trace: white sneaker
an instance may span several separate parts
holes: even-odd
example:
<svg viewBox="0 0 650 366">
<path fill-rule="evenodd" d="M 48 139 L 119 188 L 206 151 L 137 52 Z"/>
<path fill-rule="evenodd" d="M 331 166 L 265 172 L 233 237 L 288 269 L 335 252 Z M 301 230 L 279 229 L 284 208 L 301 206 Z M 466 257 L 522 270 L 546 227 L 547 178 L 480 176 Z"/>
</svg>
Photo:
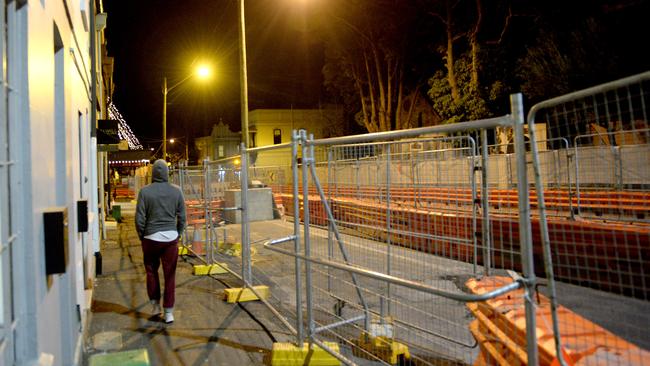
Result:
<svg viewBox="0 0 650 366">
<path fill-rule="evenodd" d="M 168 324 L 174 322 L 174 317 L 172 311 L 172 309 L 165 309 L 164 314 L 164 322 Z"/>
<path fill-rule="evenodd" d="M 152 306 L 152 310 L 151 311 L 154 316 L 160 315 L 162 312 L 161 306 L 160 305 L 158 301 L 152 300 L 150 302 Z"/>
</svg>

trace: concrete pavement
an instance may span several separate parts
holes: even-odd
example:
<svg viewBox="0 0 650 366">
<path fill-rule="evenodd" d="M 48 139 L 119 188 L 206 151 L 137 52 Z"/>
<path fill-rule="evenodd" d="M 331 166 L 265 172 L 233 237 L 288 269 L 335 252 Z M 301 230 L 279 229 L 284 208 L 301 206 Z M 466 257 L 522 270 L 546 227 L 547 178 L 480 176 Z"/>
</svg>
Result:
<svg viewBox="0 0 650 366">
<path fill-rule="evenodd" d="M 242 286 L 232 275 L 192 276 L 192 265 L 201 263 L 195 258 L 187 257 L 179 258 L 176 281 L 177 285 L 175 314 L 175 322 L 168 326 L 158 318 L 152 316 L 146 293 L 144 268 L 142 262 L 142 250 L 134 227 L 132 204 L 122 204 L 123 221 L 107 231 L 107 240 L 102 243 L 103 273 L 96 279 L 90 318 L 84 348 L 83 364 L 87 366 L 92 355 L 132 350 L 147 349 L 151 365 L 231 365 L 261 365 L 268 358 L 274 341 L 288 341 L 290 335 L 264 305 L 258 302 L 239 304 L 229 304 L 221 299 L 224 288 Z"/>
</svg>

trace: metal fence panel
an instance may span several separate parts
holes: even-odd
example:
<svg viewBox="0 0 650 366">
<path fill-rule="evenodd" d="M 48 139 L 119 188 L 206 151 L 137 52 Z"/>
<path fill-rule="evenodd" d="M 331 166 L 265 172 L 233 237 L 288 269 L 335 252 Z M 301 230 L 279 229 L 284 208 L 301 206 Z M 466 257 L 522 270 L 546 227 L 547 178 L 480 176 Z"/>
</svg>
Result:
<svg viewBox="0 0 650 366">
<path fill-rule="evenodd" d="M 302 178 L 300 203 L 301 209 L 294 214 L 294 220 L 304 222 L 302 249 L 288 250 L 293 237 L 270 241 L 265 247 L 305 260 L 305 289 L 304 305 L 306 336 L 320 344 L 319 338 L 339 342 L 345 359 L 363 363 L 366 358 L 383 364 L 394 363 L 395 349 L 410 350 L 410 354 L 402 354 L 418 364 L 464 364 L 478 362 L 493 363 L 505 350 L 490 353 L 481 334 L 491 334 L 485 327 L 490 323 L 476 321 L 470 314 L 482 314 L 490 308 L 486 303 L 465 306 L 467 301 L 507 296 L 511 310 L 525 315 L 525 290 L 510 292 L 524 284 L 517 273 L 522 270 L 520 221 L 529 226 L 528 215 L 522 221 L 518 214 L 517 190 L 499 191 L 499 176 L 509 176 L 497 166 L 490 166 L 485 131 L 480 139 L 485 142 L 480 149 L 475 140 L 476 130 L 514 123 L 512 118 L 506 117 L 501 120 L 486 121 L 439 128 L 434 132 L 466 132 L 456 136 L 407 139 L 401 137 L 414 136 L 414 131 L 400 132 L 393 138 L 377 135 L 359 136 L 363 143 L 346 143 L 353 138 L 313 140 L 303 132 L 301 162 Z M 528 318 L 517 328 L 512 320 L 503 320 L 501 327 L 507 333 L 519 334 L 518 355 L 525 359 L 534 345 L 526 347 Z M 525 163 L 522 157 L 515 164 Z"/>
<path fill-rule="evenodd" d="M 477 193 L 475 174 L 476 150 L 474 140 L 466 138 L 436 138 L 329 147 L 329 160 L 321 165 L 327 167 L 326 183 L 329 201 L 339 230 L 345 234 L 345 243 L 348 253 L 348 264 L 418 282 L 450 291 L 459 291 L 454 279 L 474 276 L 478 260 L 475 236 L 478 224 L 477 207 L 474 203 Z M 440 296 L 424 294 L 419 291 L 364 278 L 359 281 L 368 307 L 372 313 L 371 330 L 375 335 L 384 333 L 408 345 L 416 356 L 427 358 L 434 354 L 441 359 L 469 362 L 476 356 L 476 344 L 468 329 L 468 312 L 463 303 Z M 314 265 L 315 274 L 313 281 L 319 323 L 326 324 L 363 315 L 355 287 L 347 272 Z M 346 262 L 335 245 L 331 227 L 326 235 L 312 236 L 312 255 L 335 261 Z M 340 339 L 357 341 L 365 329 L 358 324 L 353 329 L 341 330 Z M 351 344 L 356 353 L 363 353 L 363 348 Z"/>
<path fill-rule="evenodd" d="M 554 313 L 555 341 L 565 352 L 566 358 L 585 364 L 646 364 L 649 356 L 650 301 L 650 228 L 648 218 L 650 211 L 650 181 L 649 156 L 650 139 L 647 109 L 649 101 L 650 72 L 642 74 L 542 102 L 531 109 L 528 120 L 531 131 L 534 123 L 545 123 L 548 138 L 564 138 L 572 144 L 574 164 L 574 185 L 554 190 L 547 162 L 535 150 L 532 157 L 538 199 L 539 233 L 534 240 L 537 263 L 544 260 L 547 269 L 541 274 L 549 280 L 548 289 L 541 290 L 552 299 L 558 299 Z M 575 215 L 560 218 L 549 214 L 553 211 L 572 210 Z M 567 208 L 567 201 L 573 208 Z"/>
</svg>

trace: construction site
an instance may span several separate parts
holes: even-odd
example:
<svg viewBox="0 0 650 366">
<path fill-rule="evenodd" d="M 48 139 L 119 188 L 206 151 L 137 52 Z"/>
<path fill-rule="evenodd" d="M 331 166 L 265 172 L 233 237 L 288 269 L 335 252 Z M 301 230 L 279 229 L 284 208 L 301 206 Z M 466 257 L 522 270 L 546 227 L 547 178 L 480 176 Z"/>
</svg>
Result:
<svg viewBox="0 0 650 366">
<path fill-rule="evenodd" d="M 246 304 L 272 336 L 262 341 L 242 335 L 250 347 L 231 347 L 230 352 L 250 354 L 231 364 L 318 365 L 650 365 L 650 129 L 647 112 L 649 72 L 562 96 L 534 105 L 526 117 L 520 94 L 511 95 L 510 114 L 483 120 L 364 135 L 313 139 L 306 130 L 293 131 L 292 142 L 257 148 L 241 147 L 241 155 L 217 161 L 204 160 L 200 166 L 179 165 L 171 170 L 171 181 L 182 189 L 186 202 L 188 225 L 178 251 L 187 266 L 178 272 L 217 284 L 195 297 L 181 300 L 194 321 L 223 314 L 223 309 Z M 141 319 L 137 327 L 150 342 L 135 342 L 133 355 L 159 361 L 152 364 L 228 364 L 228 360 L 210 351 L 211 341 L 223 345 L 223 334 L 201 341 L 194 353 L 183 353 L 183 341 L 168 342 L 166 351 L 154 346 L 153 338 L 171 339 L 183 321 L 182 312 L 176 325 L 166 328 Z M 97 342 L 110 326 L 91 325 L 87 359 L 91 365 L 107 364 Z M 151 180 L 150 165 L 138 168 L 132 196 Z M 129 192 L 120 193 L 125 197 L 120 215 L 127 211 Z M 118 246 L 124 229 L 115 224 Z M 489 144 L 488 134 L 500 136 L 497 144 Z"/>
</svg>

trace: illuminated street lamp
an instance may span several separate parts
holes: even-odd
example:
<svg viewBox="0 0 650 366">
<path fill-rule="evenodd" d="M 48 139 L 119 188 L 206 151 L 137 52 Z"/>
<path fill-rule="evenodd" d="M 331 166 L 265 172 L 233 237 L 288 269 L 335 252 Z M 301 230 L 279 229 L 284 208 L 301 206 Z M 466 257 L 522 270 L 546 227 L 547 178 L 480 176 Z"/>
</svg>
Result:
<svg viewBox="0 0 650 366">
<path fill-rule="evenodd" d="M 185 147 L 185 160 L 188 161 L 188 147 L 187 143 L 182 143 Z M 176 141 L 176 139 L 172 138 L 168 141 L 172 144 L 174 144 Z"/>
<path fill-rule="evenodd" d="M 162 153 L 163 159 L 166 159 L 167 146 L 166 129 L 167 100 L 167 94 L 174 89 L 189 79 L 193 76 L 197 77 L 204 80 L 209 78 L 211 74 L 210 68 L 206 65 L 199 65 L 195 70 L 195 72 L 190 74 L 186 77 L 170 87 L 167 86 L 167 77 L 164 77 L 163 84 L 163 118 L 162 122 L 163 128 L 162 139 L 163 143 L 162 148 Z"/>
</svg>

